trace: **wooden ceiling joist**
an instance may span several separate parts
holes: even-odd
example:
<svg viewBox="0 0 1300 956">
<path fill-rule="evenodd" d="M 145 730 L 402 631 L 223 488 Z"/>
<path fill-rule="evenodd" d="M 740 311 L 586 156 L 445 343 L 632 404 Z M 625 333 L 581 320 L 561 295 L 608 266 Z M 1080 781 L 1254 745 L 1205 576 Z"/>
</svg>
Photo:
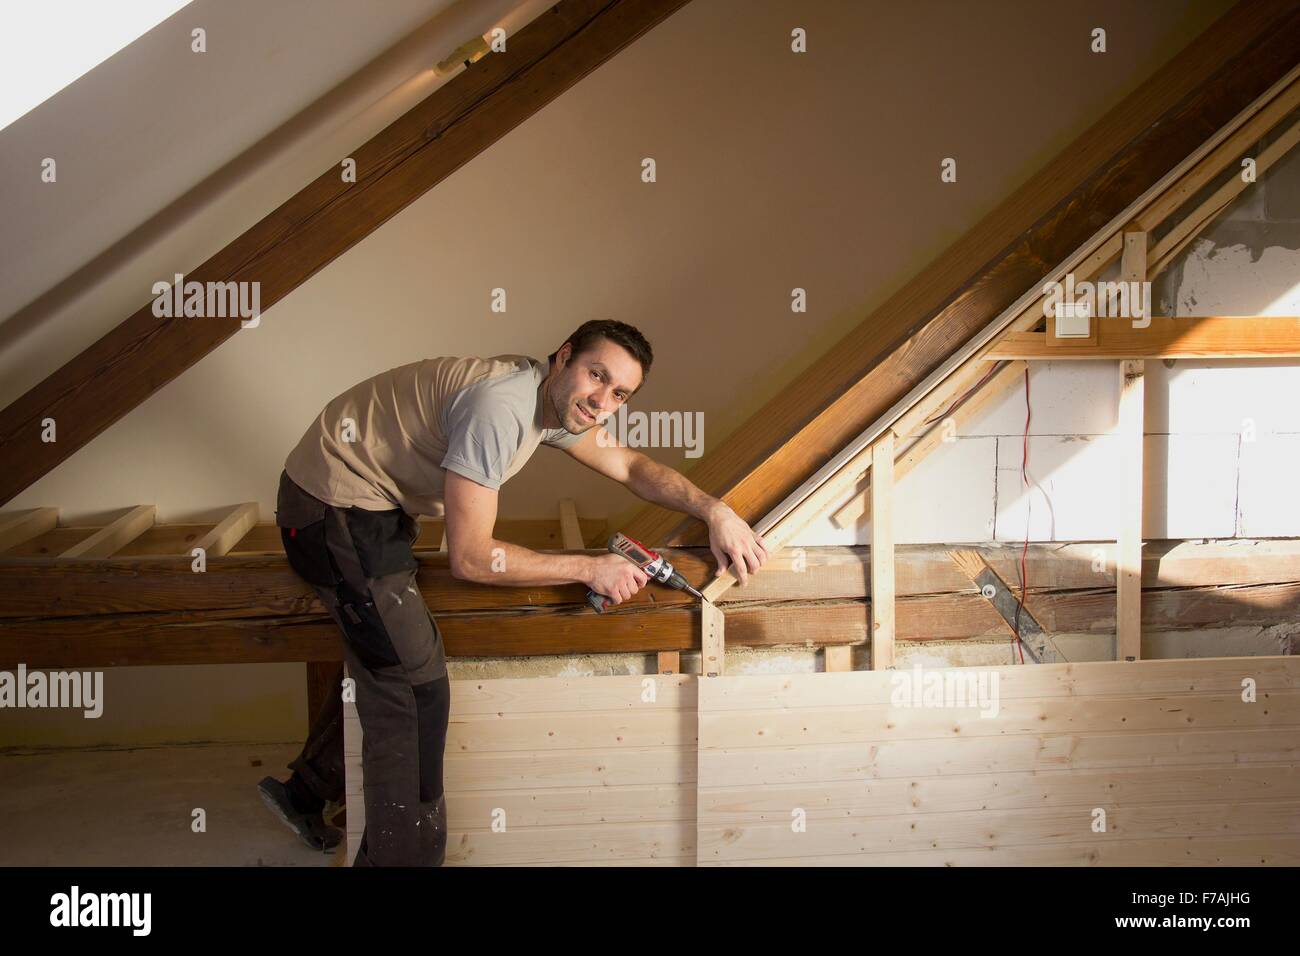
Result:
<svg viewBox="0 0 1300 956">
<path fill-rule="evenodd" d="M 102 558 L 111 556 L 152 527 L 155 521 L 155 507 L 151 505 L 142 505 L 132 508 L 108 525 L 60 553 L 60 558 Z"/>
<path fill-rule="evenodd" d="M 93 557 L 127 559 L 146 557 L 190 557 L 196 547 L 203 547 L 208 557 L 223 556 L 284 555 L 279 529 L 272 523 L 257 522 L 258 509 L 253 502 L 236 506 L 216 524 L 156 524 L 146 527 L 138 536 L 119 542 L 112 554 L 76 554 L 79 547 L 90 538 L 103 535 L 107 528 L 86 526 L 57 526 L 57 508 L 42 508 L 0 516 L 0 560 L 19 561 Z M 568 549 L 574 540 L 566 537 L 559 521 L 540 519 L 503 519 L 493 528 L 496 538 L 537 550 Z M 576 530 L 583 542 L 576 547 L 600 547 L 606 540 L 607 524 L 603 519 L 579 518 Z M 415 551 L 438 550 L 445 538 L 443 521 L 436 519 L 420 520 L 420 532 Z"/>
<path fill-rule="evenodd" d="M 0 515 L 0 553 L 42 535 L 56 527 L 58 522 L 58 508 L 41 507 L 8 514 Z"/>
<path fill-rule="evenodd" d="M 1281 0 L 1237 5 L 878 309 L 856 329 L 728 437 L 690 472 L 691 480 L 708 492 L 725 499 L 746 522 L 758 523 L 954 353 L 1076 249 L 1101 226 L 1124 211 L 1250 104 L 1278 85 L 1296 64 L 1300 41 L 1300 8 Z M 646 508 L 626 526 L 627 533 L 653 544 L 704 544 L 704 526 L 660 508 Z"/>
<path fill-rule="evenodd" d="M 33 667 L 333 661 L 342 653 L 336 628 L 310 590 L 278 555 L 213 557 L 202 574 L 193 572 L 188 554 L 170 558 L 22 559 L 0 557 L 0 670 L 24 662 Z M 468 584 L 451 577 L 447 555 L 427 551 L 420 554 L 419 588 L 438 617 L 451 656 L 501 656 L 604 652 L 676 652 L 699 649 L 697 603 L 678 592 L 644 588 L 629 604 L 599 616 L 591 613 L 580 585 L 518 589 Z M 1300 609 L 1300 541 L 1148 542 L 1142 553 L 1143 625 L 1154 630 L 1293 622 Z M 754 578 L 743 596 L 733 588 L 725 605 L 727 642 L 734 646 L 775 646 L 797 641 L 815 646 L 866 642 L 869 633 L 871 561 L 866 547 L 808 548 L 797 565 L 784 555 Z M 1006 623 L 953 563 L 945 545 L 899 546 L 894 569 L 897 640 L 1006 639 Z M 1115 544 L 1030 545 L 1026 559 L 1031 586 L 1026 607 L 1052 633 L 1104 634 L 1115 630 L 1115 575 L 1094 571 L 1098 548 L 1114 569 Z M 1020 546 L 977 548 L 987 564 L 1009 582 L 1019 575 Z M 707 549 L 669 551 L 669 559 L 696 583 L 707 577 L 712 559 Z"/>
<path fill-rule="evenodd" d="M 1094 344 L 1086 341 L 1052 340 L 1044 332 L 1017 332 L 1008 334 L 983 356 L 989 361 L 1007 360 L 1096 359 L 1101 360 L 1163 358 L 1300 358 L 1300 317 L 1260 316 L 1156 317 L 1151 318 L 1149 326 L 1134 327 L 1131 319 L 1101 320 L 1098 324 L 1098 341 Z"/>
<path fill-rule="evenodd" d="M 260 508 L 256 502 L 246 502 L 235 507 L 214 527 L 197 541 L 193 547 L 204 551 L 207 556 L 216 557 L 227 553 L 246 536 L 258 522 Z"/>
<path fill-rule="evenodd" d="M 561 0 L 508 39 L 507 52 L 495 52 L 474 63 L 350 155 L 356 162 L 356 183 L 345 183 L 335 165 L 204 263 L 186 272 L 187 281 L 258 282 L 263 312 L 372 231 L 690 0 Z M 240 318 L 157 318 L 150 302 L 0 412 L 0 457 L 8 466 L 0 473 L 0 505 L 10 500 L 239 330 Z M 41 421 L 49 417 L 58 421 L 58 442 L 41 441 Z"/>
</svg>

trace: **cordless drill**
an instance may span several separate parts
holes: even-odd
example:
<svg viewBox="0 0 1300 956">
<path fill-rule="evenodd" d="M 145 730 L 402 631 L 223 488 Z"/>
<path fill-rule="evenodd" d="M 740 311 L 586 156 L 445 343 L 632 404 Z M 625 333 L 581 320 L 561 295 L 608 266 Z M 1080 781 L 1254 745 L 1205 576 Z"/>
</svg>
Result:
<svg viewBox="0 0 1300 956">
<path fill-rule="evenodd" d="M 608 542 L 608 550 L 624 557 L 636 565 L 654 581 L 665 584 L 674 589 L 684 590 L 697 597 L 703 599 L 703 595 L 696 589 L 659 554 L 637 541 L 620 532 L 613 535 Z M 590 590 L 587 595 L 587 601 L 599 613 L 604 613 L 609 602 L 609 598 Z"/>
</svg>

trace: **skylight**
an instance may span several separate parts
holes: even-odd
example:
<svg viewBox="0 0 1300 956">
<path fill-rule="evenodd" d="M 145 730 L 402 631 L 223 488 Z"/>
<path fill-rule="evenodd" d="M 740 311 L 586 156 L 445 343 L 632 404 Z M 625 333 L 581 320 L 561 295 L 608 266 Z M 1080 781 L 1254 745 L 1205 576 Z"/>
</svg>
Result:
<svg viewBox="0 0 1300 956">
<path fill-rule="evenodd" d="M 190 0 L 133 0 L 123 3 L 100 0 L 41 0 L 37 2 L 7 3 L 0 6 L 0 62 L 3 66 L 3 80 L 0 84 L 0 128 L 4 128 L 101 63 L 186 5 Z"/>
</svg>

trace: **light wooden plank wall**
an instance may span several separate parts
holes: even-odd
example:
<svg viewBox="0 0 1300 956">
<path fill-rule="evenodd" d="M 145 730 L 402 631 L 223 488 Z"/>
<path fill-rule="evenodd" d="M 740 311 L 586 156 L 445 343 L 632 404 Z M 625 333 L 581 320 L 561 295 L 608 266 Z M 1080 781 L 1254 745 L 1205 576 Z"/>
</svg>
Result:
<svg viewBox="0 0 1300 956">
<path fill-rule="evenodd" d="M 981 717 L 979 708 L 901 707 L 890 698 L 906 671 L 724 677 L 700 682 L 698 860 L 705 865 L 1300 865 L 1300 657 L 1274 657 L 944 669 L 936 673 L 997 679 L 997 714 Z M 1256 681 L 1256 703 L 1242 702 L 1243 680 Z M 1105 832 L 1094 832 L 1094 809 L 1105 810 Z"/>
<path fill-rule="evenodd" d="M 695 803 L 697 702 L 695 677 L 683 674 L 609 677 L 559 677 L 452 681 L 450 718 L 444 768 L 450 837 L 445 865 L 695 865 L 696 808 Z M 361 763 L 362 733 L 354 704 L 345 703 L 348 862 L 354 859 L 364 824 Z M 493 831 L 494 812 L 504 811 L 505 832 Z"/>
</svg>

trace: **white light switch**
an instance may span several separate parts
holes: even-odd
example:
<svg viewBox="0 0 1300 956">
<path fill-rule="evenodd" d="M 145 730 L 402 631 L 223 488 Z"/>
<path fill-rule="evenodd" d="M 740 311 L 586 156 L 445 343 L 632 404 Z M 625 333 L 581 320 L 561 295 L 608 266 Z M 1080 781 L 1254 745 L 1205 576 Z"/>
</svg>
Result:
<svg viewBox="0 0 1300 956">
<path fill-rule="evenodd" d="M 1055 325 L 1055 334 L 1057 338 L 1088 338 L 1090 334 L 1090 307 L 1087 301 L 1081 302 L 1060 302 L 1056 304 Z"/>
</svg>

